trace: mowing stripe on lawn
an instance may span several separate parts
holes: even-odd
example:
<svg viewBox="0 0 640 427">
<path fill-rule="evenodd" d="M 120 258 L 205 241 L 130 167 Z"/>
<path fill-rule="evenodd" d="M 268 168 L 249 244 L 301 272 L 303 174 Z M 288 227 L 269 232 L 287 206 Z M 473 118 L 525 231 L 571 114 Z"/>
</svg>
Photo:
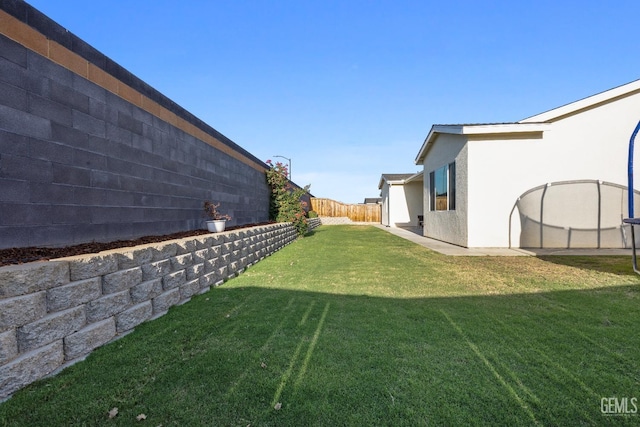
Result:
<svg viewBox="0 0 640 427">
<path fill-rule="evenodd" d="M 314 350 L 326 318 L 331 303 L 326 303 L 323 313 L 319 321 L 303 362 L 294 385 L 294 390 L 298 387 L 299 383 L 306 372 L 308 364 Z M 274 395 L 271 405 L 272 407 L 277 404 L 284 389 L 293 371 L 293 369 L 298 359 L 301 350 L 307 338 L 303 335 L 290 361 L 288 368 L 282 376 L 278 387 Z M 309 308 L 303 317 L 305 321 L 315 302 L 312 302 Z M 305 323 L 301 321 L 300 325 Z"/>
<path fill-rule="evenodd" d="M 530 366 L 530 361 L 525 358 L 522 353 L 515 349 L 516 347 L 524 349 L 530 346 L 526 340 L 522 339 L 520 334 L 513 334 L 511 328 L 503 321 L 489 314 L 486 314 L 491 321 L 504 327 L 499 331 L 495 328 L 487 329 L 486 333 L 491 333 L 493 338 L 497 340 L 500 344 L 498 348 L 502 347 L 511 354 L 516 356 L 520 363 Z M 532 389 L 523 383 L 519 376 L 503 362 L 501 361 L 502 357 L 495 351 L 488 351 L 495 363 L 501 367 L 530 399 L 535 404 L 538 409 L 543 411 L 551 421 L 554 415 L 543 405 L 541 400 Z M 585 411 L 581 412 L 589 421 L 593 421 Z M 517 346 L 513 344 L 517 342 Z M 509 336 L 508 340 L 505 338 Z"/>
<path fill-rule="evenodd" d="M 300 370 L 297 378 L 294 384 L 294 389 L 297 389 L 301 380 L 306 372 L 308 365 L 312 355 L 315 348 L 328 312 L 329 311 L 330 303 L 326 303 L 323 313 L 317 327 L 310 345 L 305 356 L 302 366 Z"/>
<path fill-rule="evenodd" d="M 307 310 L 304 314 L 298 325 L 299 326 L 301 326 L 305 324 L 307 319 L 311 312 L 311 311 L 315 304 L 315 301 L 312 301 Z"/>
<path fill-rule="evenodd" d="M 545 348 L 546 352 L 542 351 L 532 345 L 526 340 L 519 338 L 522 334 L 512 334 L 514 339 L 519 339 L 519 345 L 537 354 L 542 361 L 546 362 L 546 366 L 545 372 L 550 375 L 560 383 L 565 383 L 566 381 L 562 374 L 578 385 L 585 392 L 596 398 L 594 401 L 599 401 L 600 396 L 566 368 L 552 359 L 545 353 L 551 351 Z M 579 407 L 571 399 L 566 399 L 565 402 L 571 405 L 574 409 L 581 413 L 584 417 L 593 423 L 597 424 L 587 411 Z M 495 317 L 491 316 L 492 320 L 501 325 L 506 330 L 513 330 L 513 326 L 509 326 L 501 320 Z M 560 374 L 554 374 L 549 368 L 550 365 L 562 373 Z"/>
<path fill-rule="evenodd" d="M 271 405 L 273 407 L 277 404 L 283 390 L 287 382 L 290 377 L 303 345 L 306 337 L 302 336 L 294 353 L 290 360 L 289 366 L 282 376 L 280 382 L 272 400 Z"/>
<path fill-rule="evenodd" d="M 551 359 L 547 354 L 547 353 L 552 351 L 546 347 L 545 348 L 543 344 L 539 343 L 536 345 L 543 347 L 545 351 L 541 351 L 540 349 L 533 346 L 526 341 L 522 340 L 522 345 L 528 347 L 532 351 L 536 353 L 539 357 L 543 359 L 549 364 L 554 366 L 558 370 L 568 377 L 582 388 L 586 392 L 590 394 L 595 397 L 599 398 L 599 395 L 595 391 L 590 388 L 566 368 L 557 362 Z M 507 326 L 504 322 L 496 318 L 492 319 L 507 329 Z"/>
<path fill-rule="evenodd" d="M 518 403 L 523 410 L 527 413 L 533 422 L 537 425 L 542 425 L 536 418 L 534 414 L 527 404 L 505 380 L 495 368 L 482 353 L 479 349 L 466 335 L 458 324 L 448 315 L 444 309 L 440 309 L 441 312 L 453 327 L 464 340 L 471 349 L 476 354 L 492 373 L 496 378 L 507 390 Z"/>
<path fill-rule="evenodd" d="M 283 310 L 284 313 L 287 313 L 281 319 L 280 323 L 276 327 L 272 333 L 261 347 L 257 353 L 258 359 L 261 358 L 273 339 L 277 336 L 290 316 L 289 311 L 293 304 L 296 299 L 295 297 L 291 297 L 287 305 Z M 231 386 L 224 396 L 227 398 L 231 395 L 244 380 L 249 373 L 256 368 L 253 366 L 248 366 L 238 378 Z M 254 359 L 257 365 L 258 360 Z"/>
</svg>

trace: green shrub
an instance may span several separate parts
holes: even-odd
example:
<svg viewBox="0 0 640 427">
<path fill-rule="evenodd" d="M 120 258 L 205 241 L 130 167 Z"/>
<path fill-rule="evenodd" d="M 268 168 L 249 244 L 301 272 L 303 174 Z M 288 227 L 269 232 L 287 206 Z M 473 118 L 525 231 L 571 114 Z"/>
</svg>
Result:
<svg viewBox="0 0 640 427">
<path fill-rule="evenodd" d="M 274 164 L 268 159 L 266 163 L 271 167 L 266 172 L 266 176 L 267 182 L 271 189 L 270 210 L 269 208 L 270 219 L 280 222 L 292 222 L 299 235 L 304 235 L 308 230 L 308 226 L 305 214 L 305 207 L 308 204 L 300 199 L 309 191 L 309 184 L 303 188 L 293 188 L 288 178 L 288 170 L 287 166 L 279 162 Z"/>
<path fill-rule="evenodd" d="M 307 215 L 308 218 L 318 218 L 318 216 L 317 212 L 316 212 L 312 210 L 308 212 Z"/>
</svg>

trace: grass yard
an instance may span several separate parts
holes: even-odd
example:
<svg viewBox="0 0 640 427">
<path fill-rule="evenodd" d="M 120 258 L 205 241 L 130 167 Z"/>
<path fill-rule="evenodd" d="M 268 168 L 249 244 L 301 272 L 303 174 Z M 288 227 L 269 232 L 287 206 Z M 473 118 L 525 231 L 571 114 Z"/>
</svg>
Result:
<svg viewBox="0 0 640 427">
<path fill-rule="evenodd" d="M 445 257 L 373 227 L 324 226 L 247 270 L 242 275 L 151 322 L 139 326 L 135 332 L 94 352 L 83 362 L 24 389 L 0 406 L 0 425 L 50 426 L 57 425 L 222 425 L 227 426 L 446 425 L 639 425 L 640 415 L 608 416 L 602 413 L 602 398 L 616 398 L 632 412 L 640 393 L 640 283 L 627 257 L 508 257 Z M 117 406 L 119 414 L 110 420 L 107 412 Z M 146 414 L 145 421 L 135 421 L 139 414 Z"/>
</svg>

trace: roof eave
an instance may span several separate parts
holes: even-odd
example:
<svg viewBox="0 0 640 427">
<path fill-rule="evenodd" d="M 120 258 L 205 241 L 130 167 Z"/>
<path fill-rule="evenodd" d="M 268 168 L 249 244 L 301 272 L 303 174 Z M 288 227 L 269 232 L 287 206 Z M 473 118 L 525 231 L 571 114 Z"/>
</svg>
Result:
<svg viewBox="0 0 640 427">
<path fill-rule="evenodd" d="M 385 182 L 390 185 L 402 185 L 422 178 L 424 171 L 420 171 L 406 178 L 402 179 L 386 179 L 384 175 L 382 175 L 379 184 L 378 189 L 382 190 L 381 189 Z"/>
<path fill-rule="evenodd" d="M 427 152 L 436 136 L 437 132 L 436 127 L 442 127 L 437 125 L 433 125 L 430 130 L 421 147 L 414 161 L 415 164 L 417 165 L 422 163 Z"/>
<path fill-rule="evenodd" d="M 585 98 L 533 116 L 523 119 L 518 123 L 549 122 L 588 109 L 592 108 L 598 105 L 609 102 L 618 98 L 627 96 L 640 91 L 640 79 L 626 84 Z"/>
<path fill-rule="evenodd" d="M 406 179 L 405 179 L 403 183 L 408 183 L 419 180 L 423 178 L 424 171 L 421 171 L 417 173 Z"/>
<path fill-rule="evenodd" d="M 529 122 L 527 123 L 511 123 L 489 124 L 471 124 L 449 125 L 434 125 L 430 130 L 418 154 L 415 159 L 415 164 L 419 164 L 423 162 L 429 149 L 439 134 L 464 135 L 516 134 L 521 133 L 543 132 L 549 130 L 550 123 Z"/>
</svg>

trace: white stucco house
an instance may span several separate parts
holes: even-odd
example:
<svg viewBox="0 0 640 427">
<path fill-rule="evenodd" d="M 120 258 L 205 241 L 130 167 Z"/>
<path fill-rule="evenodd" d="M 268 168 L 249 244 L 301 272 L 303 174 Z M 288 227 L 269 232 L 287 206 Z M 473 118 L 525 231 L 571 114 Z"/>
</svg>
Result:
<svg viewBox="0 0 640 427">
<path fill-rule="evenodd" d="M 419 223 L 418 217 L 423 215 L 423 172 L 416 173 L 396 174 L 382 174 L 378 187 L 381 191 L 382 207 L 381 223 L 386 226 L 395 227 L 418 227 Z"/>
<path fill-rule="evenodd" d="M 627 216 L 627 161 L 629 138 L 640 118 L 640 79 L 633 82 L 513 123 L 481 124 L 433 125 L 415 159 L 416 164 L 424 166 L 424 235 L 465 247 L 596 248 L 629 247 L 631 243 L 628 228 L 622 225 L 622 219 Z"/>
</svg>

